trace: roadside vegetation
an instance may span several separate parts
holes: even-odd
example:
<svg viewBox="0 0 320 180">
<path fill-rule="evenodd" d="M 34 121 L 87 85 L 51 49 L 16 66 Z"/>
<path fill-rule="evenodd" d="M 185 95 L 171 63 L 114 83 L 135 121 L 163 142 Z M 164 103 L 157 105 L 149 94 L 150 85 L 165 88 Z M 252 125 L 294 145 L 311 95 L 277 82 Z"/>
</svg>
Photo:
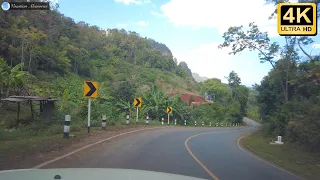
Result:
<svg viewBox="0 0 320 180">
<path fill-rule="evenodd" d="M 261 118 L 265 130 L 260 133 L 254 134 L 244 141 L 244 146 L 250 150 L 275 163 L 279 164 L 278 160 L 283 161 L 282 166 L 305 177 L 313 179 L 320 176 L 315 171 L 319 172 L 319 163 L 313 160 L 319 160 L 320 154 L 320 138 L 319 134 L 320 128 L 320 54 L 313 54 L 306 52 L 305 48 L 312 45 L 314 42 L 310 37 L 288 36 L 283 37 L 285 43 L 281 45 L 277 42 L 273 42 L 268 38 L 268 33 L 260 31 L 258 26 L 254 23 L 250 23 L 249 27 L 237 26 L 231 27 L 223 34 L 224 42 L 218 47 L 222 48 L 229 47 L 233 48 L 230 54 L 238 54 L 245 50 L 256 51 L 259 53 L 259 59 L 261 63 L 269 63 L 272 68 L 268 74 L 262 80 L 260 85 L 255 85 L 249 94 L 248 107 L 248 116 L 258 122 Z M 275 140 L 277 136 L 283 136 L 284 146 L 273 146 L 269 145 L 270 139 Z M 302 169 L 306 170 L 305 172 L 311 172 L 310 176 L 303 173 Z M 279 1 L 269 0 L 267 1 L 277 4 Z M 276 9 L 270 18 L 276 17 Z M 309 167 L 308 162 L 311 163 L 310 171 L 305 169 Z M 297 154 L 291 157 L 287 155 Z M 295 160 L 302 163 L 296 163 Z"/>
<path fill-rule="evenodd" d="M 269 161 L 282 168 L 289 170 L 289 171 L 306 179 L 313 179 L 311 180 L 319 179 L 320 173 L 319 168 L 320 170 L 320 159 L 319 152 L 308 152 L 304 151 L 301 147 L 286 143 L 283 145 L 270 145 L 271 139 L 276 140 L 265 136 L 264 132 L 257 132 L 249 136 L 248 136 L 241 140 L 241 144 L 247 149 L 257 155 Z"/>
</svg>

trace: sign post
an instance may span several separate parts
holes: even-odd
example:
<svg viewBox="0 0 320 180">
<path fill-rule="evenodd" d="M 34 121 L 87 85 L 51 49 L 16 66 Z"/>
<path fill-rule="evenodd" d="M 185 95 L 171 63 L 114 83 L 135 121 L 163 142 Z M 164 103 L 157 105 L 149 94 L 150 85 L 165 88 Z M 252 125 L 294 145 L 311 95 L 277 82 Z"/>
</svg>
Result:
<svg viewBox="0 0 320 180">
<path fill-rule="evenodd" d="M 139 116 L 138 112 L 138 108 L 141 107 L 142 103 L 142 98 L 134 98 L 134 105 L 136 108 L 137 109 L 136 122 L 138 122 L 138 114 Z"/>
<path fill-rule="evenodd" d="M 91 108 L 91 98 L 89 98 L 88 101 L 88 133 L 90 133 L 90 125 L 91 127 L 90 122 Z"/>
<path fill-rule="evenodd" d="M 139 114 L 138 111 L 139 113 L 138 109 L 140 108 L 136 107 L 137 111 L 136 112 L 136 122 L 138 122 L 138 116 Z"/>
<path fill-rule="evenodd" d="M 84 97 L 88 97 L 88 133 L 90 133 L 90 121 L 91 105 L 91 98 L 93 98 L 97 97 L 98 93 L 97 91 L 98 87 L 98 83 L 93 81 L 84 81 Z"/>
</svg>

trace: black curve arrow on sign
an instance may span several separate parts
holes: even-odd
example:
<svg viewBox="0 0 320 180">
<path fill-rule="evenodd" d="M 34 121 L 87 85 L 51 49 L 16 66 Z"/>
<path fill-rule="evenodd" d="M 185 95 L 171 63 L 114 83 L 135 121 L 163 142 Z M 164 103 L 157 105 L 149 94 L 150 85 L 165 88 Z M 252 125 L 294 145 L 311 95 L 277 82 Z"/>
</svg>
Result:
<svg viewBox="0 0 320 180">
<path fill-rule="evenodd" d="M 168 113 L 171 113 L 172 110 L 169 106 L 168 111 Z"/>
<path fill-rule="evenodd" d="M 90 91 L 85 95 L 88 96 L 92 96 L 92 94 L 96 92 L 96 88 L 95 87 L 92 83 L 93 82 L 86 82 L 86 83 L 90 89 Z"/>
<path fill-rule="evenodd" d="M 137 97 L 136 101 L 137 103 L 136 102 L 135 106 L 139 106 L 140 105 L 140 101 Z"/>
</svg>

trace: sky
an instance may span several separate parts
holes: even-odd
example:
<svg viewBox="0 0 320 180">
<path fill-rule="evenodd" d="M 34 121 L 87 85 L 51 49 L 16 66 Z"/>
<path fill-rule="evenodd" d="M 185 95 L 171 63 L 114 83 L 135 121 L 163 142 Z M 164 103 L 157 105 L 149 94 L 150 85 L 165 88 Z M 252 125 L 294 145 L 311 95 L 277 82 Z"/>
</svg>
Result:
<svg viewBox="0 0 320 180">
<path fill-rule="evenodd" d="M 267 31 L 272 42 L 284 43 L 284 37 L 277 35 L 277 19 L 268 20 L 268 18 L 275 8 L 273 4 L 266 4 L 264 0 L 229 0 L 226 4 L 224 1 L 212 0 L 103 0 L 95 0 L 90 2 L 74 0 L 53 0 L 59 3 L 59 11 L 66 16 L 73 18 L 76 22 L 81 21 L 94 25 L 104 29 L 111 28 L 123 28 L 129 31 L 136 31 L 143 37 L 148 37 L 167 45 L 179 62 L 184 61 L 187 63 L 191 71 L 203 76 L 210 78 L 220 78 L 224 83 L 228 81 L 224 78 L 233 70 L 238 74 L 244 85 L 250 86 L 256 83 L 259 84 L 263 77 L 267 75 L 272 66 L 267 63 L 260 63 L 258 56 L 258 52 L 244 52 L 239 55 L 229 55 L 230 48 L 218 49 L 218 45 L 223 42 L 222 34 L 231 26 L 240 25 L 248 26 L 249 22 L 255 22 L 262 31 Z M 316 42 L 304 48 L 313 55 L 320 53 L 320 35 L 311 38 Z"/>
</svg>

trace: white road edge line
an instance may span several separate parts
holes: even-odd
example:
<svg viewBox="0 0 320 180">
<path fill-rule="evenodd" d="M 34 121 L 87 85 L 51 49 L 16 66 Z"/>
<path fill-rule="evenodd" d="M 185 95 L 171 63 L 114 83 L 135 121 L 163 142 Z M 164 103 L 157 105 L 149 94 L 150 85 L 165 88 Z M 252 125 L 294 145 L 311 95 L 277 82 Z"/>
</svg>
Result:
<svg viewBox="0 0 320 180">
<path fill-rule="evenodd" d="M 99 141 L 91 144 L 89 144 L 80 148 L 66 154 L 55 158 L 53 159 L 40 164 L 32 168 L 33 169 L 38 169 L 54 162 L 69 156 L 78 152 L 85 149 L 101 143 L 108 140 L 118 137 L 123 135 L 128 134 L 145 130 L 155 129 L 159 129 L 166 128 L 168 127 L 156 127 L 154 128 L 145 128 L 136 130 L 123 133 L 117 134 L 119 135 L 112 136 L 110 137 Z"/>
<path fill-rule="evenodd" d="M 252 134 L 248 134 L 243 136 L 242 135 L 239 139 L 238 137 L 237 144 L 239 148 L 240 149 L 248 154 L 253 157 L 271 166 L 287 173 L 298 178 L 303 179 L 305 179 L 292 173 L 284 169 L 269 162 L 261 158 L 245 149 L 240 145 L 240 140 L 245 137 L 250 135 Z"/>
</svg>

